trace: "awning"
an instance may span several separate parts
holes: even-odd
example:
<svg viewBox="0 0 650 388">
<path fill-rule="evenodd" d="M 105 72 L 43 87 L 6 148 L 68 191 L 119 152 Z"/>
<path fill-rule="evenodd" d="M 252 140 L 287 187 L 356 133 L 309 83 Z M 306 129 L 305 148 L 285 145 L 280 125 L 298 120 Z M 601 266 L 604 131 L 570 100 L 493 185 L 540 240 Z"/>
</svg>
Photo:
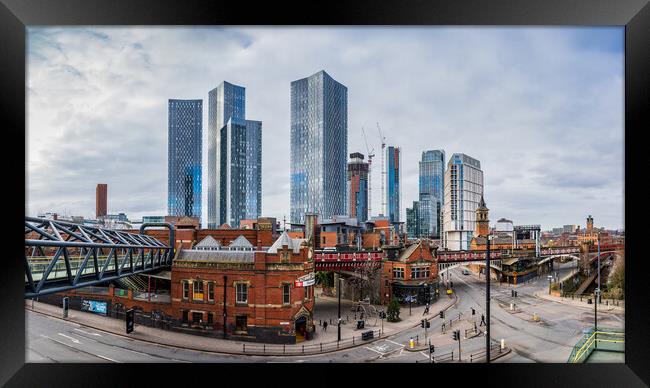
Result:
<svg viewBox="0 0 650 388">
<path fill-rule="evenodd" d="M 507 265 L 509 266 L 519 261 L 519 258 L 510 258 L 512 259 L 502 260 L 502 265 Z"/>
<path fill-rule="evenodd" d="M 171 280 L 171 271 L 161 271 L 156 274 L 147 274 L 145 275 L 154 278 L 169 280 Z"/>
</svg>

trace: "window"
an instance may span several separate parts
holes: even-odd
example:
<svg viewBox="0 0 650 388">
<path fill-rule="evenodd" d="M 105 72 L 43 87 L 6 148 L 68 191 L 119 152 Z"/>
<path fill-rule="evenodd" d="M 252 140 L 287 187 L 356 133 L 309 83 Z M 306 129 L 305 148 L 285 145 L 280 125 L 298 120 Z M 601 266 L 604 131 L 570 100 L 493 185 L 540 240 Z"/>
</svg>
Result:
<svg viewBox="0 0 650 388">
<path fill-rule="evenodd" d="M 283 299 L 283 304 L 290 304 L 290 284 L 284 284 L 282 285 Z"/>
<path fill-rule="evenodd" d="M 240 283 L 236 284 L 236 303 L 242 303 L 246 304 L 248 299 L 248 285 L 244 283 Z"/>
<path fill-rule="evenodd" d="M 208 300 L 210 301 L 214 301 L 214 284 L 213 282 L 209 282 L 208 285 Z"/>
<path fill-rule="evenodd" d="M 310 300 L 311 296 L 312 288 L 312 286 L 308 286 L 304 287 L 304 301 L 306 301 Z"/>
<path fill-rule="evenodd" d="M 411 273 L 411 277 L 414 279 L 416 279 L 420 277 L 420 268 L 414 267 L 416 268 L 412 268 Z"/>
<path fill-rule="evenodd" d="M 393 271 L 393 277 L 396 278 L 403 279 L 404 277 L 404 268 L 394 268 Z"/>
<path fill-rule="evenodd" d="M 183 299 L 188 299 L 189 297 L 189 283 L 186 281 L 182 281 L 183 295 Z"/>
<path fill-rule="evenodd" d="M 203 282 L 199 281 L 194 281 L 193 284 L 193 299 L 196 300 L 202 300 L 204 299 L 203 290 Z"/>
</svg>

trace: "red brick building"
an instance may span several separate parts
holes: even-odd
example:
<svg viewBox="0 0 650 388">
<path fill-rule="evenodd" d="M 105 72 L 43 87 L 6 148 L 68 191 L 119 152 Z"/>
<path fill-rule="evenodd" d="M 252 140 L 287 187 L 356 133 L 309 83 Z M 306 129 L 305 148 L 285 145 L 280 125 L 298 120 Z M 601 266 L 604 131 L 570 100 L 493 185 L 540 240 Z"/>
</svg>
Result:
<svg viewBox="0 0 650 388">
<path fill-rule="evenodd" d="M 437 262 L 431 253 L 428 241 L 424 240 L 419 240 L 418 242 L 407 247 L 394 259 L 388 258 L 383 264 L 380 288 L 381 300 L 382 304 L 388 304 L 393 295 L 401 302 L 405 301 L 406 296 L 416 296 L 418 304 L 424 304 L 428 301 L 432 302 L 437 299 L 439 295 L 436 291 L 438 288 L 438 273 Z"/>
<path fill-rule="evenodd" d="M 310 338 L 313 331 L 313 308 L 314 302 L 313 287 L 296 287 L 295 280 L 313 272 L 313 262 L 308 259 L 308 248 L 300 243 L 304 240 L 291 238 L 285 233 L 268 249 L 258 249 L 242 235 L 225 247 L 210 237 L 207 244 L 200 243 L 193 249 L 181 250 L 173 263 L 171 281 L 172 315 L 188 328 L 203 328 L 223 333 L 225 320 L 225 330 L 228 337 L 233 339 L 280 343 L 294 343 Z"/>
</svg>

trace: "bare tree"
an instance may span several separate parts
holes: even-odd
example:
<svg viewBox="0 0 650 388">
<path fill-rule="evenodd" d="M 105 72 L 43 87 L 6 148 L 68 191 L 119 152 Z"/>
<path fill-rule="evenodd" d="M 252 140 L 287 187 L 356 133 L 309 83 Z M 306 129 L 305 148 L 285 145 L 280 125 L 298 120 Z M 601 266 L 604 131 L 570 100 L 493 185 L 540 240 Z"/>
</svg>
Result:
<svg viewBox="0 0 650 388">
<path fill-rule="evenodd" d="M 353 277 L 349 278 L 348 281 L 355 295 L 361 300 L 367 297 L 371 303 L 375 303 L 378 301 L 381 272 L 381 267 L 377 266 L 373 263 L 355 268 Z"/>
</svg>

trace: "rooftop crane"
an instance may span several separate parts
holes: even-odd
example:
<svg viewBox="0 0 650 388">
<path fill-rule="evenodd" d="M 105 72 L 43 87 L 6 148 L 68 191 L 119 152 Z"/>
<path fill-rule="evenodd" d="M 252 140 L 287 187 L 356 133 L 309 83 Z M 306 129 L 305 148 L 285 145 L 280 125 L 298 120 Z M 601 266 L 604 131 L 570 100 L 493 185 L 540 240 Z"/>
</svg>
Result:
<svg viewBox="0 0 650 388">
<path fill-rule="evenodd" d="M 372 188 L 371 184 L 372 162 L 372 158 L 375 156 L 374 151 L 374 146 L 371 150 L 368 144 L 366 134 L 364 129 L 362 126 L 362 131 L 367 151 L 368 155 L 368 213 L 368 219 L 372 218 Z"/>
<path fill-rule="evenodd" d="M 385 167 L 385 149 L 386 145 L 385 141 L 386 139 L 383 135 L 380 128 L 378 121 L 377 126 L 381 141 L 381 147 L 382 149 L 381 154 L 382 158 L 381 162 L 382 166 L 381 179 L 382 189 L 382 208 L 383 216 L 387 214 L 386 206 L 385 189 L 386 174 Z"/>
</svg>

